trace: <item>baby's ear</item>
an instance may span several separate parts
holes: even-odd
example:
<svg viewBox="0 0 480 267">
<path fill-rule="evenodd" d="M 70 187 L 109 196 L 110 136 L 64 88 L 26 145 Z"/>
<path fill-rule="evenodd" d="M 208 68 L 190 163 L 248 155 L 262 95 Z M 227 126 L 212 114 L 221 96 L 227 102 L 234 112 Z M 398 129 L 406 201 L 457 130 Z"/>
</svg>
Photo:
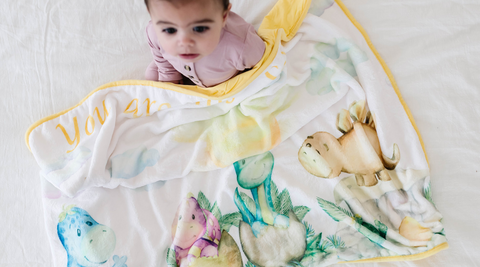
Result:
<svg viewBox="0 0 480 267">
<path fill-rule="evenodd" d="M 222 27 L 225 26 L 227 18 L 228 18 L 228 15 L 231 9 L 232 5 L 230 2 L 226 10 L 224 11 L 223 16 L 223 23 Z"/>
</svg>

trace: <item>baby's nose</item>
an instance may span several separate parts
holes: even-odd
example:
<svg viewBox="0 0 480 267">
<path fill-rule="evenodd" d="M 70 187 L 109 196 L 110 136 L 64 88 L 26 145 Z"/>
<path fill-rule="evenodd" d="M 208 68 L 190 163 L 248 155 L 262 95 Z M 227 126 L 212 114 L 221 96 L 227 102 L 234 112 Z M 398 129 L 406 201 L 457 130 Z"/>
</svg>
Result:
<svg viewBox="0 0 480 267">
<path fill-rule="evenodd" d="M 194 42 L 192 38 L 191 39 L 188 35 L 184 35 L 180 37 L 179 44 L 182 46 L 193 46 Z"/>
</svg>

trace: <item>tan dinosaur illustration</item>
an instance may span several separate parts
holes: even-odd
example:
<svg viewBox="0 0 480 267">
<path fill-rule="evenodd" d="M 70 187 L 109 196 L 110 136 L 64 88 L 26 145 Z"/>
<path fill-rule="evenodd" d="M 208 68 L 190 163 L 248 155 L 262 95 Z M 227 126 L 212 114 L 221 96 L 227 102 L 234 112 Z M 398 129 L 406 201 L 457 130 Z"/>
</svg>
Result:
<svg viewBox="0 0 480 267">
<path fill-rule="evenodd" d="M 336 125 L 338 130 L 345 134 L 338 139 L 329 133 L 325 132 L 319 132 L 307 137 L 298 153 L 299 160 L 305 169 L 313 175 L 324 178 L 333 178 L 337 177 L 343 172 L 355 174 L 356 179 L 358 186 L 372 186 L 377 184 L 377 179 L 388 182 L 391 178 L 387 171 L 395 168 L 400 159 L 400 151 L 396 144 L 393 145 L 393 157 L 389 158 L 382 153 L 375 127 L 374 117 L 369 111 L 368 114 L 365 107 L 366 103 L 364 99 L 350 105 L 349 110 L 342 109 L 338 115 Z"/>
</svg>

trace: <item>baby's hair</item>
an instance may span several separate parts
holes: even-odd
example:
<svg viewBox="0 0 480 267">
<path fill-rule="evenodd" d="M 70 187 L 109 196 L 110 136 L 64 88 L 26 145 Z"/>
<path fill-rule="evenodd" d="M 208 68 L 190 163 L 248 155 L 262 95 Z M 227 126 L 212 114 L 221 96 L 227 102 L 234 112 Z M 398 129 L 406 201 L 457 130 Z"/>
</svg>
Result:
<svg viewBox="0 0 480 267">
<path fill-rule="evenodd" d="M 219 2 L 223 7 L 224 11 L 227 10 L 230 3 L 229 4 L 229 0 L 214 0 Z M 156 0 L 159 1 L 166 1 L 170 2 L 174 4 L 176 3 L 181 4 L 185 2 L 196 1 L 194 0 Z M 150 0 L 144 0 L 147 7 L 147 9 L 149 9 L 149 5 L 148 4 Z"/>
</svg>

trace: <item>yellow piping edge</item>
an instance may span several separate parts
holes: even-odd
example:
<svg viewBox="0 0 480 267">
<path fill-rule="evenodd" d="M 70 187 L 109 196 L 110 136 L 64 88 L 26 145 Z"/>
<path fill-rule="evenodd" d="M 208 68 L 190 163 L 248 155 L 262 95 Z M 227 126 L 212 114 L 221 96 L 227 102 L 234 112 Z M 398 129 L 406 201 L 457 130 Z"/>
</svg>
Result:
<svg viewBox="0 0 480 267">
<path fill-rule="evenodd" d="M 353 16 L 341 0 L 335 0 L 336 2 L 345 14 L 361 33 L 372 51 L 382 66 L 390 81 L 407 115 L 419 138 L 427 163 L 428 165 L 429 163 L 428 157 L 425 148 L 425 146 L 420 133 L 411 113 L 401 94 L 397 84 L 390 70 L 378 52 L 375 48 L 368 36 L 366 32 L 360 24 Z"/>
<path fill-rule="evenodd" d="M 448 248 L 449 246 L 447 242 L 445 242 L 435 247 L 430 250 L 421 253 L 410 255 L 402 256 L 398 256 L 380 257 L 368 259 L 364 259 L 353 261 L 346 261 L 338 262 L 339 264 L 348 263 L 356 263 L 377 262 L 387 262 L 403 260 L 406 261 L 411 261 L 420 260 L 431 256 L 443 250 Z"/>
</svg>

